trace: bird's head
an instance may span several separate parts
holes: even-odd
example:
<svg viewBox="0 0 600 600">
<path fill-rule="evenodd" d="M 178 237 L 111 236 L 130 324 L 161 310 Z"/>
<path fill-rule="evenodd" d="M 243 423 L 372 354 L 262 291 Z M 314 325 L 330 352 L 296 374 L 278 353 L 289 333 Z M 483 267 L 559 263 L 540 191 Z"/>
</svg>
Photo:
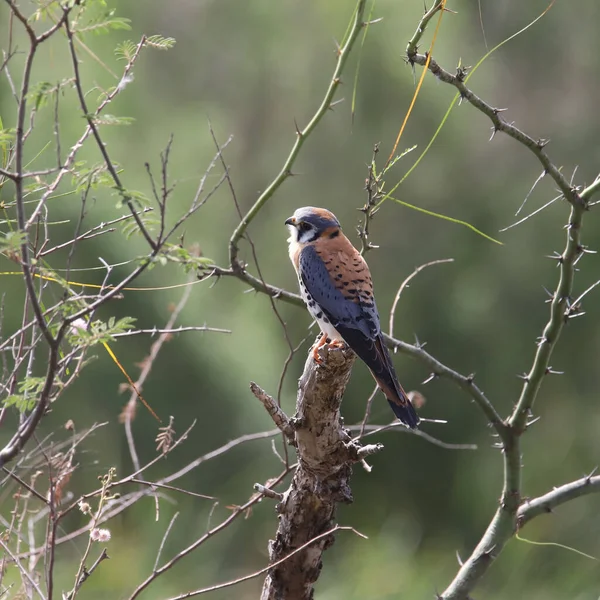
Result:
<svg viewBox="0 0 600 600">
<path fill-rule="evenodd" d="M 325 235 L 332 236 L 339 236 L 340 224 L 335 215 L 326 209 L 313 207 L 303 207 L 296 210 L 292 216 L 285 221 L 290 231 L 290 235 L 289 242 L 303 244 L 312 242 Z"/>
</svg>

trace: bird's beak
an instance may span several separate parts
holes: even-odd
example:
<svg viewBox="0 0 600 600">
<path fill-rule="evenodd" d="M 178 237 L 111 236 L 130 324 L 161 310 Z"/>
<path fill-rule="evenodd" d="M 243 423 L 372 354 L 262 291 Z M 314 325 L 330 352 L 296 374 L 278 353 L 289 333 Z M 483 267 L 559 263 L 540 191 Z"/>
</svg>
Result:
<svg viewBox="0 0 600 600">
<path fill-rule="evenodd" d="M 294 226 L 296 225 L 296 221 L 295 217 L 291 217 L 287 219 L 286 218 L 285 225 L 290 225 Z"/>
</svg>

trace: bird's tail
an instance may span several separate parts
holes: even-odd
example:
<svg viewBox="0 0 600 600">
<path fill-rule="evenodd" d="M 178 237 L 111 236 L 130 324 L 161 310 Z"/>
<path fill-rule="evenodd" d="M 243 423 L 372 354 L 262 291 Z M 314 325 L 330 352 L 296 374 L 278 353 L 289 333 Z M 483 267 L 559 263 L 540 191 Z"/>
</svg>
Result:
<svg viewBox="0 0 600 600">
<path fill-rule="evenodd" d="M 368 366 L 374 378 L 386 397 L 396 417 L 412 429 L 416 428 L 419 423 L 419 417 L 399 382 L 396 375 L 391 358 L 380 334 L 368 344 L 362 343 L 352 343 L 347 338 L 349 331 L 341 334 L 358 355 Z"/>
</svg>

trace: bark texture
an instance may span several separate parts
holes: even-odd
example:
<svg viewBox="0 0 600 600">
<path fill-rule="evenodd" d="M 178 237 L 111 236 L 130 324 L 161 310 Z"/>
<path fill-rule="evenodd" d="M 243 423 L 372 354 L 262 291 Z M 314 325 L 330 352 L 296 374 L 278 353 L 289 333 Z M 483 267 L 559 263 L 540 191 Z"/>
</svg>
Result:
<svg viewBox="0 0 600 600">
<path fill-rule="evenodd" d="M 291 421 L 299 464 L 289 488 L 278 505 L 279 523 L 276 537 L 269 545 L 270 561 L 274 562 L 282 559 L 311 540 L 335 527 L 335 511 L 338 503 L 349 503 L 353 500 L 349 482 L 352 471 L 351 466 L 373 452 L 379 450 L 380 446 L 361 446 L 344 430 L 340 416 L 340 406 L 343 394 L 349 379 L 355 356 L 350 349 L 326 345 L 320 351 L 324 363 L 317 365 L 310 351 L 299 385 L 295 416 Z M 264 582 L 261 600 L 303 600 L 313 598 L 313 585 L 320 575 L 322 553 L 335 542 L 333 534 L 321 538 L 272 569 Z"/>
</svg>

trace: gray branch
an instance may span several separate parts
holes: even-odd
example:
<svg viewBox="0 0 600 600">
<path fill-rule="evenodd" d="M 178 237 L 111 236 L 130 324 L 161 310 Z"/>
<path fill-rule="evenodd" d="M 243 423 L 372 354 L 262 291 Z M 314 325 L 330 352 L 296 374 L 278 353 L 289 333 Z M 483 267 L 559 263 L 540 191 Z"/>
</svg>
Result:
<svg viewBox="0 0 600 600">
<path fill-rule="evenodd" d="M 289 488 L 278 505 L 279 524 L 275 540 L 270 542 L 269 555 L 270 563 L 276 563 L 285 557 L 290 557 L 269 571 L 263 586 L 262 600 L 292 599 L 301 600 L 312 598 L 314 584 L 318 578 L 322 567 L 322 553 L 334 542 L 334 535 L 326 536 L 295 554 L 291 554 L 312 539 L 334 528 L 337 504 L 353 502 L 349 484 L 353 464 L 361 461 L 364 455 L 370 453 L 375 447 L 361 448 L 343 428 L 340 416 L 340 403 L 349 378 L 355 355 L 348 349 L 325 346 L 322 352 L 323 364 L 317 365 L 310 352 L 299 385 L 295 416 L 290 422 L 295 431 L 295 441 L 299 463 Z"/>
</svg>

